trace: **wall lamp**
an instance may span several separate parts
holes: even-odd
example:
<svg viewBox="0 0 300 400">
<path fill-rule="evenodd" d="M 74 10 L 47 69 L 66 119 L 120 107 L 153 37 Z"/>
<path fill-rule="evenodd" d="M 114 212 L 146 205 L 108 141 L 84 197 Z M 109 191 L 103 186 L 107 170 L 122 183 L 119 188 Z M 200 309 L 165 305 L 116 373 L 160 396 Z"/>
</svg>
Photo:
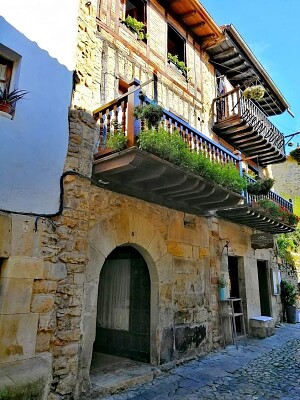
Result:
<svg viewBox="0 0 300 400">
<path fill-rule="evenodd" d="M 91 1 L 87 1 L 85 4 L 86 7 L 89 7 L 91 5 Z"/>
</svg>

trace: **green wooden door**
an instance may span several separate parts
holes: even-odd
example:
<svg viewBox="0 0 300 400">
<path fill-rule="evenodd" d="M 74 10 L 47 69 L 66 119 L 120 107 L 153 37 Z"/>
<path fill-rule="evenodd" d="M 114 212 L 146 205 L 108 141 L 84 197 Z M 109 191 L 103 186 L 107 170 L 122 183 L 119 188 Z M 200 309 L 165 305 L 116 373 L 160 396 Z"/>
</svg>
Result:
<svg viewBox="0 0 300 400">
<path fill-rule="evenodd" d="M 125 357 L 135 360 L 146 362 L 150 362 L 150 279 L 147 265 L 145 261 L 138 251 L 131 247 L 128 246 L 115 249 L 107 259 L 102 269 L 100 276 L 98 299 L 98 308 L 96 330 L 96 338 L 93 351 Z"/>
</svg>

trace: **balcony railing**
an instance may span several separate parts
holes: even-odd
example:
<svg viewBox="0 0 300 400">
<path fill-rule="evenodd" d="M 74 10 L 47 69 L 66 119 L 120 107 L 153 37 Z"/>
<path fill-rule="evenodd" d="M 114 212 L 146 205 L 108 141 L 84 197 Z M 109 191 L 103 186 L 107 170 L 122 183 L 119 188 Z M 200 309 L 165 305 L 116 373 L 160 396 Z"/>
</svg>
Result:
<svg viewBox="0 0 300 400">
<path fill-rule="evenodd" d="M 248 156 L 256 157 L 258 162 L 263 166 L 269 164 L 285 161 L 284 136 L 268 119 L 266 115 L 250 100 L 243 97 L 241 92 L 238 88 L 216 98 L 213 103 L 214 109 L 214 113 L 213 130 L 220 136 Z"/>
<path fill-rule="evenodd" d="M 106 141 L 108 136 L 118 131 L 124 133 L 128 139 L 128 147 L 134 146 L 137 140 L 139 131 L 143 128 L 141 121 L 135 120 L 132 114 L 134 109 L 130 105 L 130 100 L 127 95 L 122 97 L 104 105 L 97 110 L 94 115 L 99 118 L 100 124 L 100 131 L 98 151 L 95 157 L 97 159 L 109 152 L 106 146 Z M 163 116 L 161 126 L 170 133 L 179 132 L 182 138 L 188 145 L 191 151 L 201 152 L 207 156 L 211 161 L 215 161 L 223 163 L 233 162 L 239 168 L 240 157 L 237 156 L 220 144 L 207 137 L 171 112 L 163 108 Z M 143 101 L 147 104 L 152 102 L 148 97 Z"/>
<path fill-rule="evenodd" d="M 95 156 L 93 175 L 95 180 L 103 180 L 108 182 L 108 189 L 168 207 L 198 215 L 205 215 L 213 211 L 223 218 L 256 229 L 274 234 L 292 231 L 292 227 L 277 221 L 251 206 L 251 204 L 263 198 L 268 198 L 292 212 L 293 204 L 272 191 L 266 196 L 253 196 L 245 193 L 246 199 L 241 196 L 193 174 L 168 162 L 141 150 L 136 147 L 139 131 L 144 128 L 144 122 L 134 119 L 133 112 L 135 106 L 141 103 L 136 92 L 132 92 L 100 107 L 94 113 L 100 124 L 100 131 L 98 152 Z M 188 145 L 191 150 L 204 153 L 210 160 L 224 163 L 233 162 L 242 175 L 240 158 L 225 147 L 205 136 L 189 124 L 166 109 L 163 109 L 162 127 L 170 133 L 179 132 L 182 138 Z M 128 149 L 114 154 L 106 145 L 107 136 L 119 132 L 127 136 Z M 238 110 L 244 108 L 244 102 L 240 101 L 236 106 Z M 151 99 L 145 98 L 144 103 L 150 103 Z"/>
</svg>

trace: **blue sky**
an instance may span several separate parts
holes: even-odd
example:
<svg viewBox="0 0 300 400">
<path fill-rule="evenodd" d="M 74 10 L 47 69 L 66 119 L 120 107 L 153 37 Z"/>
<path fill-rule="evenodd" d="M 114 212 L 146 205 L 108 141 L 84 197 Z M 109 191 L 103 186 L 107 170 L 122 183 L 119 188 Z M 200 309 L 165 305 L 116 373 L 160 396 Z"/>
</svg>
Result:
<svg viewBox="0 0 300 400">
<path fill-rule="evenodd" d="M 296 115 L 293 119 L 286 111 L 283 115 L 272 118 L 272 121 L 285 136 L 300 130 L 300 0 L 228 0 L 224 1 L 220 0 L 199 0 L 218 25 L 228 24 L 232 23 L 269 74 L 290 105 L 291 111 Z M 300 134 L 293 139 L 294 147 L 300 142 Z M 287 146 L 285 151 L 289 152 L 292 148 Z"/>
</svg>

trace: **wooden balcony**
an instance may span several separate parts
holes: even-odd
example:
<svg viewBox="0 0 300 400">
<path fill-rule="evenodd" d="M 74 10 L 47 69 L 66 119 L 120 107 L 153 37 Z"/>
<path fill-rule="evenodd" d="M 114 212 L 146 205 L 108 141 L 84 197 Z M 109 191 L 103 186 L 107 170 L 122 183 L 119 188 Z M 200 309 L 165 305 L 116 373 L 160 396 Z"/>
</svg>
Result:
<svg viewBox="0 0 300 400">
<path fill-rule="evenodd" d="M 250 205 L 259 199 L 246 193 L 245 197 L 220 186 L 156 156 L 141 150 L 137 146 L 138 133 L 141 127 L 141 121 L 135 121 L 132 115 L 133 109 L 126 95 L 95 110 L 94 116 L 100 121 L 100 134 L 98 151 L 95 155 L 93 170 L 93 180 L 98 181 L 109 182 L 105 187 L 110 190 L 174 209 L 197 215 L 217 215 L 221 218 L 259 230 L 275 234 L 293 231 L 292 227 L 276 221 Z M 162 126 L 172 134 L 174 131 L 180 132 L 181 137 L 189 146 L 191 151 L 202 151 L 210 160 L 224 163 L 233 162 L 241 172 L 240 157 L 233 154 L 229 150 L 205 136 L 187 123 L 167 110 L 163 110 L 163 117 Z M 128 148 L 116 153 L 112 153 L 111 149 L 106 148 L 106 139 L 108 135 L 113 134 L 116 130 L 121 131 L 128 139 Z M 268 198 L 292 211 L 292 204 L 273 192 L 269 192 Z M 145 103 L 151 100 L 146 98 Z"/>
<path fill-rule="evenodd" d="M 99 148 L 96 154 L 93 169 L 93 180 L 110 182 L 106 187 L 110 190 L 139 198 L 146 201 L 197 215 L 207 215 L 212 211 L 243 204 L 245 200 L 243 196 L 220 186 L 156 156 L 143 151 L 136 147 L 138 135 L 141 125 L 141 121 L 136 121 L 132 115 L 133 108 L 129 105 L 135 103 L 123 95 L 122 97 L 103 106 L 96 110 L 94 114 L 100 122 Z M 188 145 L 192 151 L 202 152 L 212 161 L 223 163 L 232 162 L 240 171 L 240 158 L 221 145 L 208 138 L 184 121 L 167 110 L 163 110 L 162 126 L 170 133 L 179 132 L 182 138 Z M 128 149 L 112 154 L 111 149 L 106 149 L 106 138 L 118 130 L 128 137 Z M 151 102 L 146 97 L 145 102 Z"/>
<path fill-rule="evenodd" d="M 214 119 L 212 128 L 214 132 L 243 153 L 248 157 L 252 157 L 263 167 L 269 164 L 284 162 L 286 158 L 284 147 L 284 138 L 281 132 L 270 122 L 265 114 L 250 100 L 243 97 L 239 89 L 235 89 L 227 93 L 214 99 L 213 105 L 214 113 Z"/>
<path fill-rule="evenodd" d="M 239 207 L 235 209 L 231 209 L 221 210 L 216 213 L 223 218 L 239 224 L 248 226 L 248 227 L 272 234 L 288 233 L 294 231 L 295 227 L 278 220 L 261 210 L 256 208 L 256 204 L 262 199 L 266 199 L 270 200 L 279 206 L 287 210 L 291 213 L 293 213 L 293 204 L 276 193 L 271 190 L 267 195 L 260 195 L 258 196 L 245 193 L 246 197 L 246 206 Z M 255 180 L 247 177 L 248 182 L 255 182 Z"/>
</svg>

